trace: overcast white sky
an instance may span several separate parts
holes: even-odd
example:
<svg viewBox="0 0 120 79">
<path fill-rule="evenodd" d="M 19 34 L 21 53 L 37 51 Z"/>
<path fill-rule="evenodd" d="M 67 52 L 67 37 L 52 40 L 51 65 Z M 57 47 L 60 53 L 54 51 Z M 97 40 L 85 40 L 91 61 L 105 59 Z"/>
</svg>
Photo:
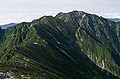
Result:
<svg viewBox="0 0 120 79">
<path fill-rule="evenodd" d="M 104 17 L 115 18 L 120 18 L 120 0 L 0 0 L 0 25 L 5 24 L 7 24 L 12 22 L 16 22 L 17 23 L 25 21 L 28 22 L 33 20 L 34 19 L 40 18 L 41 16 L 46 15 L 55 15 L 60 12 L 67 12 L 75 10 L 88 12 L 89 13 L 101 15 Z"/>
</svg>

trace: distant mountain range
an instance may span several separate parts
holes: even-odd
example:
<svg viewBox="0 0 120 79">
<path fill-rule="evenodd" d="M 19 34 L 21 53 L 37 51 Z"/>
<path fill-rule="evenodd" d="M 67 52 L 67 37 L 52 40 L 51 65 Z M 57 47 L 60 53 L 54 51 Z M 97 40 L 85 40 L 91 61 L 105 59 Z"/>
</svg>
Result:
<svg viewBox="0 0 120 79">
<path fill-rule="evenodd" d="M 18 24 L 16 23 L 8 23 L 10 24 L 0 25 L 1 29 L 5 29 L 9 27 L 16 26 Z M 116 22 L 119 22 L 120 20 L 119 18 L 108 18 L 108 20 Z"/>
<path fill-rule="evenodd" d="M 119 22 L 120 20 L 120 18 L 108 18 L 108 20 L 115 21 L 115 22 Z"/>
<path fill-rule="evenodd" d="M 10 24 L 0 25 L 1 29 L 5 29 L 9 27 L 16 26 L 18 24 L 16 23 L 8 23 Z"/>
</svg>

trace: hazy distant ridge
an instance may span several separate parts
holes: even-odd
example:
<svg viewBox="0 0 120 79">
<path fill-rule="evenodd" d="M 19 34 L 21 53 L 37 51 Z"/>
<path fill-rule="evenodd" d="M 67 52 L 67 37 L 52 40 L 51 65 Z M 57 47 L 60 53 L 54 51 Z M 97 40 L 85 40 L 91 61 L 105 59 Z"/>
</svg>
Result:
<svg viewBox="0 0 120 79">
<path fill-rule="evenodd" d="M 115 21 L 116 22 L 120 21 L 120 18 L 108 18 L 108 20 Z"/>
<path fill-rule="evenodd" d="M 0 25 L 0 27 L 3 29 L 5 29 L 9 27 L 16 26 L 18 24 L 16 23 L 8 23 L 10 24 Z"/>
</svg>

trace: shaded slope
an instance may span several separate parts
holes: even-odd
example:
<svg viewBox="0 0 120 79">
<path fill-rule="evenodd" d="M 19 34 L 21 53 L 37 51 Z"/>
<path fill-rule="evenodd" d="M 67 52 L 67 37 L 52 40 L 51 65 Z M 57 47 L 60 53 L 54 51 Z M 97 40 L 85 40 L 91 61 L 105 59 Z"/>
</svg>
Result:
<svg viewBox="0 0 120 79">
<path fill-rule="evenodd" d="M 74 12 L 66 13 L 59 13 L 56 17 L 63 20 L 64 22 L 73 24 L 79 27 L 75 34 L 76 34 L 77 42 L 82 51 L 95 63 L 100 67 L 109 71 L 113 73 L 118 76 L 120 75 L 120 67 L 119 69 L 120 63 L 120 59 L 119 55 L 120 49 L 120 44 L 118 36 L 118 32 L 116 32 L 116 28 L 117 24 L 119 29 L 119 27 L 118 23 L 113 22 L 98 16 L 89 14 L 79 11 L 72 11 Z M 118 28 L 117 31 L 119 31 Z M 117 72 L 116 70 L 117 68 Z"/>
<path fill-rule="evenodd" d="M 23 23 L 19 24 L 16 26 L 4 30 L 3 39 L 1 43 L 2 44 L 0 47 L 1 59 L 0 68 L 9 71 L 14 72 L 15 75 L 19 78 L 24 77 L 21 75 L 27 76 L 27 78 L 41 78 L 62 79 L 108 79 L 112 78 L 113 79 L 117 79 L 117 77 L 116 77 L 110 73 L 102 69 L 98 68 L 90 59 L 91 59 L 94 60 L 91 58 L 89 59 L 86 55 L 88 55 L 85 50 L 86 46 L 90 43 L 84 44 L 83 49 L 80 45 L 80 41 L 78 37 L 75 37 L 79 34 L 83 34 L 82 35 L 85 41 L 86 37 L 90 37 L 91 38 L 86 40 L 94 43 L 94 41 L 96 45 L 102 49 L 103 49 L 103 46 L 102 46 L 105 42 L 100 43 L 102 42 L 96 37 L 98 36 L 94 37 L 94 31 L 90 34 L 88 33 L 92 31 L 92 30 L 87 33 L 85 33 L 83 28 L 80 28 L 76 19 L 75 22 L 67 22 L 61 19 L 61 20 L 55 17 L 50 16 L 46 16 L 34 21 L 30 23 Z M 112 61 L 114 64 L 114 60 L 111 55 L 107 48 L 100 52 L 103 52 L 101 53 L 108 52 L 107 53 L 109 57 Z M 116 46 L 113 46 L 115 53 L 116 52 L 119 46 L 115 45 Z M 63 14 L 64 18 L 69 17 L 69 16 L 64 15 Z M 95 51 L 90 48 L 92 52 L 90 52 L 91 54 Z M 117 66 L 116 63 L 115 66 Z M 85 24 L 87 23 L 82 23 Z"/>
</svg>

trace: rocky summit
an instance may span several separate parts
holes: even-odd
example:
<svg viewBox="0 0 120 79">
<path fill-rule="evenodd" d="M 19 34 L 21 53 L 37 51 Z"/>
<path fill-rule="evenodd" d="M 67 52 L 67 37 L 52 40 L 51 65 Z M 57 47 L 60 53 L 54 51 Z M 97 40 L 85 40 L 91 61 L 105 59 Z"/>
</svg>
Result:
<svg viewBox="0 0 120 79">
<path fill-rule="evenodd" d="M 31 22 L 24 22 L 8 28 L 6 29 L 0 29 L 0 62 L 1 78 L 5 77 L 3 76 L 6 71 L 6 75 L 13 75 L 12 77 L 16 78 L 17 79 L 50 79 L 119 79 L 120 77 L 120 23 L 111 21 L 93 14 L 89 14 L 82 11 L 72 11 L 74 12 L 65 13 L 61 12 L 56 15 L 55 17 L 51 16 L 44 16 L 39 19 L 34 20 Z"/>
</svg>

